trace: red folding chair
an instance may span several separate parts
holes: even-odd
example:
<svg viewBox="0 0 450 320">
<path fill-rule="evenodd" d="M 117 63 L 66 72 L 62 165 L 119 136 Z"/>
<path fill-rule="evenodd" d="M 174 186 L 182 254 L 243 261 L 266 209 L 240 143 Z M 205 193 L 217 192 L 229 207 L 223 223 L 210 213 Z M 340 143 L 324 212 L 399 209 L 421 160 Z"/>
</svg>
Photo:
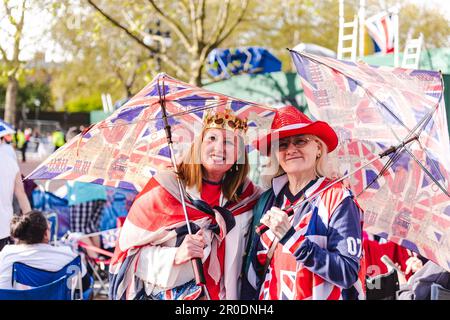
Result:
<svg viewBox="0 0 450 320">
<path fill-rule="evenodd" d="M 100 288 L 96 290 L 94 285 L 94 297 L 100 293 L 107 295 L 108 293 L 109 282 L 105 282 L 105 278 L 108 279 L 108 271 L 111 260 L 113 253 L 98 247 L 87 244 L 79 239 L 78 244 L 80 251 L 84 253 L 87 263 L 92 271 L 95 280 L 100 284 Z M 88 254 L 88 250 L 99 254 L 99 257 L 94 258 Z M 100 274 L 102 272 L 103 276 Z"/>
</svg>

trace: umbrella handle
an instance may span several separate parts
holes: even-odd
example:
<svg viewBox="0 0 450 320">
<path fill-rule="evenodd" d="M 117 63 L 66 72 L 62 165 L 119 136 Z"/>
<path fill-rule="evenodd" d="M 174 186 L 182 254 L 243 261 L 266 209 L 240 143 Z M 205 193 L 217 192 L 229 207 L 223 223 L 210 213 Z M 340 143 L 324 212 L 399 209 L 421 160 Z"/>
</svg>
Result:
<svg viewBox="0 0 450 320">
<path fill-rule="evenodd" d="M 191 260 L 193 265 L 193 268 L 195 280 L 197 285 L 206 285 L 206 280 L 204 274 L 203 266 L 202 261 L 200 258 L 196 258 Z"/>
<path fill-rule="evenodd" d="M 260 236 L 268 230 L 269 228 L 268 226 L 262 223 L 261 223 L 259 224 L 258 224 L 255 230 L 256 233 Z M 285 212 L 289 218 L 291 216 L 295 213 L 294 212 L 293 208 L 288 208 L 290 209 L 285 210 Z"/>
</svg>

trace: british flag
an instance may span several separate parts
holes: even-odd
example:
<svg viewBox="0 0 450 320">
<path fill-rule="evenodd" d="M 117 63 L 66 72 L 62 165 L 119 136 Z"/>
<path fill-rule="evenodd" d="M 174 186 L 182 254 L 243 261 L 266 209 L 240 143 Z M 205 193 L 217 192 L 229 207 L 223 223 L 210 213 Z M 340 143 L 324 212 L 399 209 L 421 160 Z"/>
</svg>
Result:
<svg viewBox="0 0 450 320">
<path fill-rule="evenodd" d="M 386 54 L 394 52 L 394 48 L 395 42 L 394 42 L 398 27 L 394 18 L 392 14 L 384 11 L 367 19 L 365 24 L 367 31 L 373 42 L 375 47 L 375 52 L 379 52 L 383 54 Z"/>
<path fill-rule="evenodd" d="M 274 113 L 274 109 L 199 88 L 175 79 L 165 74 L 159 74 L 156 78 L 119 109 L 106 119 L 94 125 L 88 130 L 75 137 L 54 153 L 32 172 L 26 179 L 52 179 L 75 180 L 140 191 L 150 178 L 159 170 L 171 166 L 170 154 L 165 131 L 161 103 L 161 95 L 163 96 L 171 129 L 176 159 L 180 161 L 201 129 L 204 113 L 210 110 L 221 111 L 230 108 L 235 116 L 248 119 L 248 130 L 246 135 L 248 145 L 252 145 L 260 132 L 269 129 Z"/>
<path fill-rule="evenodd" d="M 339 173 L 345 174 L 373 160 L 372 164 L 358 171 L 348 178 L 365 211 L 365 227 L 368 232 L 381 235 L 436 262 L 450 271 L 450 193 L 450 145 L 444 104 L 442 78 L 439 72 L 398 68 L 374 67 L 366 64 L 343 61 L 290 51 L 298 71 L 311 113 L 317 118 L 328 122 L 336 131 L 340 141 L 337 150 L 332 153 L 330 159 Z M 380 159 L 377 154 L 414 136 L 418 137 L 395 153 Z"/>
</svg>

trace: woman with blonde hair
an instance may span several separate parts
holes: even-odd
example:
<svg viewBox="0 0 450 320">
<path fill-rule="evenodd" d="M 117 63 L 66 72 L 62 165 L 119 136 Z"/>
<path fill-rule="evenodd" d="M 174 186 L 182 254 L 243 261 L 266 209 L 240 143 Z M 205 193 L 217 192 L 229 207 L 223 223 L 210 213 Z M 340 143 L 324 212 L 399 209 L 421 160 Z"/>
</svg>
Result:
<svg viewBox="0 0 450 320">
<path fill-rule="evenodd" d="M 202 259 L 207 291 L 211 299 L 238 299 L 240 286 L 239 280 L 248 231 L 252 216 L 252 209 L 259 195 L 258 189 L 247 179 L 249 165 L 243 138 L 247 127 L 246 121 L 235 116 L 228 109 L 224 112 L 208 112 L 204 119 L 202 133 L 192 145 L 188 153 L 178 168 L 179 177 L 187 190 L 184 195 L 180 195 L 174 171 L 161 171 L 151 178 L 133 204 L 122 229 L 110 269 L 110 299 L 205 299 L 205 292 L 201 286 L 196 285 L 191 260 L 198 258 Z M 181 201 L 181 196 L 185 197 L 192 235 L 188 234 Z"/>
<path fill-rule="evenodd" d="M 259 148 L 268 150 L 280 166 L 278 173 L 272 180 L 272 187 L 263 194 L 254 209 L 254 224 L 261 222 L 269 228 L 263 235 L 253 234 L 245 269 L 246 278 L 244 282 L 242 299 L 283 300 L 364 299 L 363 285 L 365 269 L 361 267 L 362 236 L 362 213 L 349 190 L 339 183 L 327 188 L 333 182 L 327 175 L 327 154 L 335 149 L 338 144 L 337 134 L 327 123 L 320 121 L 312 121 L 292 105 L 278 110 L 272 124 L 272 133 L 260 140 Z"/>
</svg>

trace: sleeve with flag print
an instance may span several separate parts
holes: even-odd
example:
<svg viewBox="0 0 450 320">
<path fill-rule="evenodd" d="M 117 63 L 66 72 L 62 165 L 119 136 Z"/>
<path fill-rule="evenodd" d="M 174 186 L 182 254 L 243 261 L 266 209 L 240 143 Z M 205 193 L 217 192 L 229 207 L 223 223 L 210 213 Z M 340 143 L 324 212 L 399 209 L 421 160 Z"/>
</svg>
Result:
<svg viewBox="0 0 450 320">
<path fill-rule="evenodd" d="M 360 210 L 351 197 L 346 197 L 336 208 L 331 216 L 328 226 L 325 232 L 322 231 L 324 226 L 320 226 L 322 220 L 314 213 L 308 225 L 302 228 L 301 224 L 291 228 L 288 232 L 279 242 L 294 255 L 297 261 L 301 262 L 310 271 L 328 281 L 342 288 L 350 288 L 358 279 L 358 275 L 360 264 L 360 260 L 362 249 L 362 242 L 361 219 Z M 323 242 L 323 247 L 317 243 Z M 326 238 L 326 241 L 320 241 L 321 239 Z"/>
</svg>

